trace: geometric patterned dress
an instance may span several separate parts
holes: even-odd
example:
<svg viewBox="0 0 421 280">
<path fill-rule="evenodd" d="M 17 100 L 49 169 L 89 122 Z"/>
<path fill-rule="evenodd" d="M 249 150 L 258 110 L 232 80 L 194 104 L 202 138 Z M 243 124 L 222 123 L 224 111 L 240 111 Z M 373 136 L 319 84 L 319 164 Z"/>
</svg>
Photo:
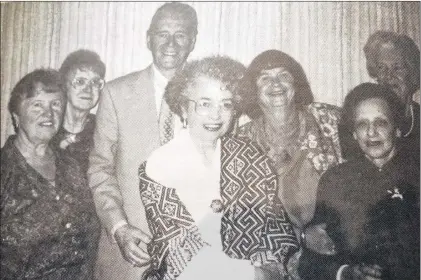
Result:
<svg viewBox="0 0 421 280">
<path fill-rule="evenodd" d="M 250 260 L 252 265 L 257 266 L 272 262 L 285 264 L 291 255 L 298 250 L 298 244 L 292 226 L 280 201 L 277 196 L 277 184 L 276 175 L 269 165 L 269 159 L 262 152 L 258 145 L 245 138 L 243 139 L 226 136 L 221 138 L 220 169 L 220 194 L 222 205 L 220 235 L 222 251 L 229 257 L 235 259 Z M 152 259 L 152 263 L 148 271 L 144 275 L 143 279 L 176 279 L 184 270 L 195 255 L 207 245 L 199 230 L 195 221 L 175 189 L 161 185 L 146 175 L 146 162 L 139 167 L 140 191 L 143 204 L 145 208 L 149 227 L 153 236 L 153 241 L 149 244 L 148 251 Z"/>
</svg>

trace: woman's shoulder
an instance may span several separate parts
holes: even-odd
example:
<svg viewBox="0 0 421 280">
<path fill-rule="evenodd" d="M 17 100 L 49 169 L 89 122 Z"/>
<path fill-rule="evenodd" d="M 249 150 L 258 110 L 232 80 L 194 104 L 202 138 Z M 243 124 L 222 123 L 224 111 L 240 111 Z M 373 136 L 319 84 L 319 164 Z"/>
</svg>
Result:
<svg viewBox="0 0 421 280">
<path fill-rule="evenodd" d="M 264 154 L 259 144 L 250 137 L 247 135 L 239 134 L 235 134 L 237 135 L 227 135 L 222 138 L 222 147 L 228 149 L 232 148 L 233 149 L 242 149 L 246 147 L 248 147 L 256 149 L 256 153 L 257 152 Z"/>
<path fill-rule="evenodd" d="M 14 156 L 14 151 L 13 153 L 14 147 L 13 140 L 15 136 L 13 135 L 11 136 L 9 136 L 9 137 L 6 141 L 4 146 L 0 149 L 0 154 L 1 166 L 2 168 L 4 164 L 2 163 L 6 163 L 11 160 Z"/>
<path fill-rule="evenodd" d="M 307 106 L 307 111 L 311 113 L 316 119 L 322 122 L 330 121 L 334 121 L 338 122 L 340 119 L 341 114 L 341 110 L 338 106 L 330 104 L 318 102 L 313 102 Z"/>
<path fill-rule="evenodd" d="M 146 161 L 142 164 L 145 174 L 149 177 L 153 179 L 161 177 L 163 172 L 169 172 L 175 168 L 180 168 L 179 164 L 176 162 L 181 160 L 185 155 L 183 147 L 181 144 L 179 139 L 175 138 L 153 151 Z"/>
<path fill-rule="evenodd" d="M 6 191 L 7 186 L 10 181 L 11 177 L 23 175 L 16 166 L 19 160 L 16 153 L 12 139 L 9 137 L 6 142 L 4 146 L 0 150 L 0 159 L 1 165 L 0 163 L 1 175 L 1 191 L 3 197 Z"/>
<path fill-rule="evenodd" d="M 162 162 L 167 162 L 167 161 L 175 158 L 178 154 L 182 153 L 181 149 L 180 151 L 180 146 L 177 140 L 179 139 L 172 139 L 172 140 L 154 150 L 148 158 L 147 161 L 148 165 L 151 162 L 157 162 L 155 161 Z"/>
<path fill-rule="evenodd" d="M 247 161 L 250 165 L 257 162 L 269 162 L 269 158 L 260 145 L 255 141 L 245 136 L 232 135 L 228 135 L 223 137 L 221 141 L 221 159 L 223 159 L 223 164 L 228 162 L 229 160 L 241 158 L 243 161 Z"/>
<path fill-rule="evenodd" d="M 256 137 L 257 131 L 257 126 L 262 125 L 262 124 L 258 123 L 261 121 L 258 119 L 252 119 L 238 127 L 235 132 L 235 136 L 241 138 L 247 137 L 248 138 L 253 139 Z"/>
<path fill-rule="evenodd" d="M 326 170 L 323 174 L 320 180 L 321 182 L 334 181 L 334 182 L 345 181 L 345 182 L 351 180 L 359 173 L 361 173 L 361 167 L 363 163 L 358 159 L 351 159 L 351 160 L 341 163 Z"/>
</svg>

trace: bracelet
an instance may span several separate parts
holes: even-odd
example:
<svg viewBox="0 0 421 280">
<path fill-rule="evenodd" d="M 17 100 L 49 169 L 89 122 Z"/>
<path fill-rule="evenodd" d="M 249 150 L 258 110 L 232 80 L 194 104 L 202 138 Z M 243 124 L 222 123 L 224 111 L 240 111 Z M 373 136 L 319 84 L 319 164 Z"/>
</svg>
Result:
<svg viewBox="0 0 421 280">
<path fill-rule="evenodd" d="M 350 266 L 346 264 L 344 265 L 342 265 L 338 270 L 336 276 L 336 280 L 342 280 L 342 274 L 344 270 L 348 267 Z"/>
</svg>

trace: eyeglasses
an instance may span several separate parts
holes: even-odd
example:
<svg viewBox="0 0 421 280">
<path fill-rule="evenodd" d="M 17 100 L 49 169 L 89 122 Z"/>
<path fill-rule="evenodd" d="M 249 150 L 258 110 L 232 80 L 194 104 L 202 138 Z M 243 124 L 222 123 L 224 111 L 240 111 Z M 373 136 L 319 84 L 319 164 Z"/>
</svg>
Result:
<svg viewBox="0 0 421 280">
<path fill-rule="evenodd" d="M 234 104 L 232 100 L 226 100 L 222 101 L 217 104 L 215 104 L 208 100 L 204 99 L 203 99 L 196 101 L 191 99 L 187 99 L 187 100 L 195 103 L 195 111 L 198 115 L 205 116 L 209 115 L 212 111 L 213 108 L 217 108 L 221 113 L 226 114 L 230 113 L 234 111 Z"/>
<path fill-rule="evenodd" d="M 280 83 L 294 84 L 294 79 L 292 75 L 288 72 L 286 71 L 282 71 L 284 72 L 274 73 L 262 73 L 258 76 L 257 80 L 257 84 L 264 85 Z"/>
<path fill-rule="evenodd" d="M 190 38 L 189 34 L 182 32 L 176 32 L 176 33 L 172 35 L 168 32 L 163 32 L 152 32 L 151 35 L 153 35 L 156 39 L 162 43 L 165 43 L 169 41 L 170 40 L 174 40 L 176 43 L 177 44 L 181 46 L 184 46 L 188 44 L 190 40 Z"/>
<path fill-rule="evenodd" d="M 88 86 L 95 89 L 100 90 L 102 90 L 105 84 L 105 81 L 102 79 L 95 79 L 88 81 L 88 79 L 80 77 L 79 78 L 75 78 L 71 83 L 72 86 L 76 89 L 84 89 Z"/>
<path fill-rule="evenodd" d="M 377 65 L 377 68 L 378 76 L 392 76 L 405 74 L 407 69 L 405 66 L 406 65 L 399 64 L 395 64 L 391 66 L 390 67 L 384 64 L 381 63 Z"/>
</svg>

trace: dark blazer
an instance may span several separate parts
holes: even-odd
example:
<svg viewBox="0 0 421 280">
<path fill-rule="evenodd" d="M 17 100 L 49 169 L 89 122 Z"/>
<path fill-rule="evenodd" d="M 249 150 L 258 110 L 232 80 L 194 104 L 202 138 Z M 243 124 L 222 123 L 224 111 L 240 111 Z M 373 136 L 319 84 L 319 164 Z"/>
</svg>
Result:
<svg viewBox="0 0 421 280">
<path fill-rule="evenodd" d="M 336 279 L 336 273 L 339 267 L 344 264 L 351 265 L 361 263 L 380 265 L 384 270 L 384 280 L 402 280 L 419 279 L 419 166 L 416 161 L 399 153 L 380 169 L 363 156 L 339 165 L 328 170 L 322 177 L 319 184 L 316 213 L 312 224 L 327 223 L 327 232 L 334 242 L 339 254 L 332 257 L 319 255 L 309 250 L 305 250 L 300 260 L 300 276 L 306 280 L 323 280 Z"/>
</svg>

